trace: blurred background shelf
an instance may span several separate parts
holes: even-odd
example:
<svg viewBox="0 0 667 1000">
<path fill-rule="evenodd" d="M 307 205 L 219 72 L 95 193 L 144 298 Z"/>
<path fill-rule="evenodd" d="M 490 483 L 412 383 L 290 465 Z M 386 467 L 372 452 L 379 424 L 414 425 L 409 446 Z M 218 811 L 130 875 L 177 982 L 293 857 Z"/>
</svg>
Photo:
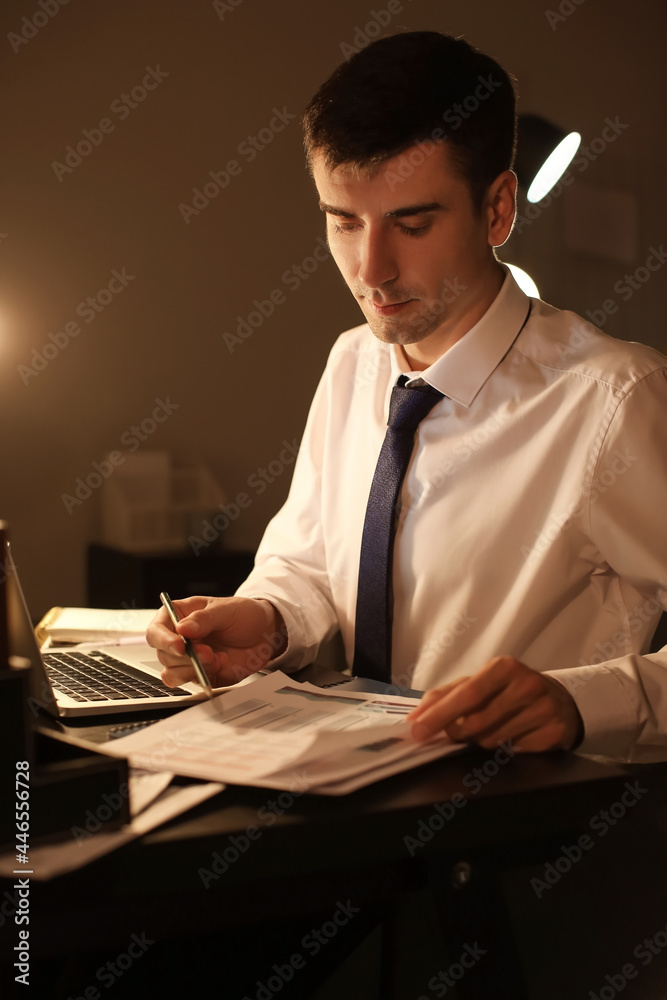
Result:
<svg viewBox="0 0 667 1000">
<path fill-rule="evenodd" d="M 249 551 L 232 551 L 195 556 L 186 552 L 181 554 L 172 552 L 145 554 L 132 553 L 96 543 L 87 547 L 87 602 L 90 607 L 134 607 L 147 608 L 160 606 L 159 593 L 164 589 L 175 599 L 198 595 L 219 597 L 232 595 L 249 574 L 254 562 L 254 553 Z"/>
</svg>

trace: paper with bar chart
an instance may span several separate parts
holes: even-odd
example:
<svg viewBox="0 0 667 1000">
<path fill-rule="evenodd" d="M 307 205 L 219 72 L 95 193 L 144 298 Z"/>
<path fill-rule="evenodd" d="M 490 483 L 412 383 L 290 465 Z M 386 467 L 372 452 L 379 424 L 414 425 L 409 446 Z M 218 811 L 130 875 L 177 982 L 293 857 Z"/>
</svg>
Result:
<svg viewBox="0 0 667 1000">
<path fill-rule="evenodd" d="M 133 766 L 172 772 L 178 774 L 221 782 L 339 795 L 461 748 L 444 735 L 421 744 L 412 738 L 406 716 L 419 703 L 418 699 L 345 690 L 345 684 L 327 688 L 293 681 L 280 670 L 228 689 L 211 700 L 198 704 L 137 733 L 103 746 L 109 754 L 126 756 Z"/>
</svg>

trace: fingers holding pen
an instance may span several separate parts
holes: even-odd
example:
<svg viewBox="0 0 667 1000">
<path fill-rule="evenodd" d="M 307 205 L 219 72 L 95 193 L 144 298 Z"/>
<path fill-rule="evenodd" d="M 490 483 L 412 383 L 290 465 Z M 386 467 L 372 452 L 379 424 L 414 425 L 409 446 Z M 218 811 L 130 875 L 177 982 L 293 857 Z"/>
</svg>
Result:
<svg viewBox="0 0 667 1000">
<path fill-rule="evenodd" d="M 172 602 L 179 619 L 177 625 L 171 622 L 164 607 L 157 612 L 146 633 L 147 642 L 156 649 L 159 661 L 165 668 L 163 679 L 166 684 L 173 686 L 195 679 L 194 672 L 186 656 L 184 639 L 190 639 L 202 666 L 214 686 L 233 684 L 264 667 L 271 658 L 283 651 L 287 644 L 287 635 L 282 617 L 273 605 L 265 600 L 233 597 L 227 598 L 194 597 Z"/>
</svg>

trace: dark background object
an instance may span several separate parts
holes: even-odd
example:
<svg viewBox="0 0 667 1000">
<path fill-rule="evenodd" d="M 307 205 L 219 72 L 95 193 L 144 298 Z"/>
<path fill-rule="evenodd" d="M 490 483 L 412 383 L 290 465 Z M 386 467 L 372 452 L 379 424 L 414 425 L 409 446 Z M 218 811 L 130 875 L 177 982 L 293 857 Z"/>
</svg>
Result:
<svg viewBox="0 0 667 1000">
<path fill-rule="evenodd" d="M 88 606 L 102 608 L 160 608 L 159 593 L 165 590 L 175 599 L 198 595 L 217 597 L 232 595 L 249 574 L 254 562 L 254 554 L 250 552 L 233 551 L 196 557 L 188 554 L 164 554 L 142 555 L 125 552 L 102 545 L 94 544 L 87 549 Z"/>
</svg>

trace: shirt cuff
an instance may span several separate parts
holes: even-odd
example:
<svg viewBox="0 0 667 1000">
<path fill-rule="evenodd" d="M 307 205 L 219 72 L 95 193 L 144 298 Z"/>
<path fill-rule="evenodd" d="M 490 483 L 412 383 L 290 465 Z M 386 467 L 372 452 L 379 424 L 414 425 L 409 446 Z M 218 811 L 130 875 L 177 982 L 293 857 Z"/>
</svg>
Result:
<svg viewBox="0 0 667 1000">
<path fill-rule="evenodd" d="M 628 759 L 633 745 L 639 734 L 641 727 L 638 723 L 637 711 L 633 699 L 616 670 L 609 665 L 600 664 L 543 672 L 548 676 L 561 683 L 571 695 L 581 715 L 584 726 L 584 736 L 582 742 L 575 748 L 578 753 Z"/>
<path fill-rule="evenodd" d="M 266 665 L 266 669 L 278 669 L 288 672 L 294 672 L 312 663 L 317 655 L 319 644 L 308 641 L 303 629 L 300 625 L 299 618 L 291 609 L 289 605 L 271 594 L 259 592 L 251 593 L 245 592 L 241 594 L 241 588 L 238 589 L 237 595 L 258 600 L 263 600 L 271 604 L 282 616 L 287 632 L 287 646 L 283 653 L 271 659 Z"/>
</svg>

